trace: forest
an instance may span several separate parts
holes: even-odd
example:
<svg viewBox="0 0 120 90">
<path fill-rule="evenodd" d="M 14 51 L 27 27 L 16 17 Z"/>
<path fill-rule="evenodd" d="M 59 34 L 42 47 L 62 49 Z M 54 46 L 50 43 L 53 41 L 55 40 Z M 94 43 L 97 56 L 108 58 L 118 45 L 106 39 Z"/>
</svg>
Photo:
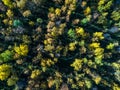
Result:
<svg viewBox="0 0 120 90">
<path fill-rule="evenodd" d="M 120 0 L 0 0 L 0 90 L 120 90 Z"/>
</svg>

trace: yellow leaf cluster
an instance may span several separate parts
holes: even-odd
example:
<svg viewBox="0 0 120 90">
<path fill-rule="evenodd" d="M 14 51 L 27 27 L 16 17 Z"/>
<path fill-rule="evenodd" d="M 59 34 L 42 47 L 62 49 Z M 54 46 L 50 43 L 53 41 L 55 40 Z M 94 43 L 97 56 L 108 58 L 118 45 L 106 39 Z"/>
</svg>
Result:
<svg viewBox="0 0 120 90">
<path fill-rule="evenodd" d="M 75 59 L 75 60 L 71 65 L 74 69 L 74 70 L 78 71 L 82 68 L 83 60 L 79 59 Z"/>
<path fill-rule="evenodd" d="M 0 80 L 2 80 L 2 81 L 7 79 L 11 72 L 11 66 L 6 64 L 2 64 L 1 66 L 0 64 Z"/>
<path fill-rule="evenodd" d="M 59 16 L 61 12 L 61 11 L 58 7 L 55 11 L 55 14 Z"/>
<path fill-rule="evenodd" d="M 74 51 L 76 49 L 76 45 L 75 47 L 76 43 L 74 42 L 73 42 L 69 44 L 69 49 L 70 51 Z"/>
<path fill-rule="evenodd" d="M 13 5 L 12 0 L 2 0 L 2 1 L 7 7 L 12 8 L 14 7 L 14 3 Z"/>
<path fill-rule="evenodd" d="M 103 54 L 104 50 L 103 48 L 97 48 L 94 50 L 94 54 L 97 56 Z"/>
<path fill-rule="evenodd" d="M 88 7 L 84 10 L 84 15 L 87 15 L 91 13 L 91 9 L 92 8 Z"/>
<path fill-rule="evenodd" d="M 103 5 L 105 2 L 105 0 L 100 0 L 98 3 L 98 5 Z"/>
<path fill-rule="evenodd" d="M 45 67 L 50 66 L 55 64 L 55 61 L 53 61 L 50 59 L 42 59 L 41 62 L 41 66 Z"/>
<path fill-rule="evenodd" d="M 83 28 L 81 27 L 77 28 L 76 29 L 76 34 L 77 34 L 81 36 L 83 36 L 85 33 Z"/>
<path fill-rule="evenodd" d="M 42 72 L 38 69 L 34 69 L 36 70 L 33 70 L 31 76 L 29 76 L 33 79 L 37 78 L 41 73 Z"/>
<path fill-rule="evenodd" d="M 90 48 L 96 48 L 100 47 L 100 43 L 94 42 L 90 44 Z"/>
<path fill-rule="evenodd" d="M 18 55 L 25 56 L 28 54 L 28 46 L 26 45 L 20 44 L 20 46 L 16 46 L 15 45 L 14 50 Z"/>
<path fill-rule="evenodd" d="M 7 16 L 11 18 L 12 16 L 13 18 L 14 14 L 12 10 L 8 9 L 6 13 Z"/>
<path fill-rule="evenodd" d="M 112 90 L 120 90 L 120 86 L 118 84 L 114 83 L 113 84 Z"/>
<path fill-rule="evenodd" d="M 109 43 L 106 47 L 108 49 L 113 49 L 115 45 L 113 43 Z"/>
<path fill-rule="evenodd" d="M 99 76 L 94 79 L 94 80 L 96 84 L 99 84 L 101 80 L 101 77 Z"/>
<path fill-rule="evenodd" d="M 100 40 L 104 39 L 103 32 L 96 32 L 94 33 L 93 34 L 93 38 L 96 38 Z"/>
<path fill-rule="evenodd" d="M 102 48 L 100 47 L 100 43 L 96 42 L 94 42 L 90 44 L 90 48 L 95 56 L 94 59 L 95 57 L 95 61 L 96 63 L 101 65 L 102 63 L 101 62 L 104 57 L 104 48 Z"/>
</svg>

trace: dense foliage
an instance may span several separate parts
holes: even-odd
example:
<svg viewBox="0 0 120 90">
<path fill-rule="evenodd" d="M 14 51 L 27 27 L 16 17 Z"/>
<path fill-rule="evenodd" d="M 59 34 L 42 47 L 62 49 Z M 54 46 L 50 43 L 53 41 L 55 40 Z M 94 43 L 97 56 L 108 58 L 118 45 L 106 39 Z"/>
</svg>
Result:
<svg viewBox="0 0 120 90">
<path fill-rule="evenodd" d="M 0 90 L 98 90 L 120 90 L 120 0 L 0 0 Z"/>
</svg>

